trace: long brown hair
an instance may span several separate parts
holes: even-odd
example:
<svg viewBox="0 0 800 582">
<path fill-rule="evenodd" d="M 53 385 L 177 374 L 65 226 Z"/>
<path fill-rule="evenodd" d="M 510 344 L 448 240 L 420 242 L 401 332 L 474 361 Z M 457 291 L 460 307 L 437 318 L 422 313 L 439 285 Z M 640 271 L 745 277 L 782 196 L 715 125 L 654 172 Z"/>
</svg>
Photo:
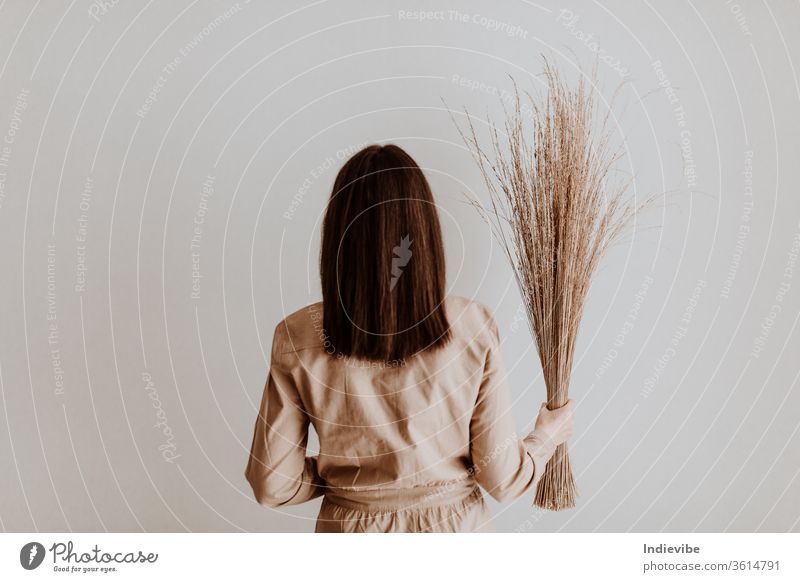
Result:
<svg viewBox="0 0 800 582">
<path fill-rule="evenodd" d="M 450 329 L 444 306 L 446 276 L 444 250 L 438 214 L 430 187 L 420 167 L 401 147 L 390 144 L 366 146 L 344 164 L 336 178 L 323 223 L 320 262 L 323 302 L 323 325 L 333 353 L 371 360 L 401 360 L 422 350 L 442 347 L 450 338 Z"/>
</svg>

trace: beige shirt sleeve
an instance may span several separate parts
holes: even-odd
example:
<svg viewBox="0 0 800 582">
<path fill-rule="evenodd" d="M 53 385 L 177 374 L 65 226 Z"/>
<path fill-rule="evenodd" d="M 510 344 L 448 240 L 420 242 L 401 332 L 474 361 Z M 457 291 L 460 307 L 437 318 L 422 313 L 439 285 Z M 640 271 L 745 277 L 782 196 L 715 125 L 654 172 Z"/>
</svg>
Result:
<svg viewBox="0 0 800 582">
<path fill-rule="evenodd" d="M 506 371 L 501 353 L 499 333 L 494 319 L 487 313 L 491 339 L 485 362 L 483 376 L 470 425 L 471 451 L 474 475 L 479 484 L 496 500 L 503 501 L 515 499 L 537 485 L 546 464 L 556 448 L 533 431 L 523 439 L 519 438 L 516 429 Z"/>
<path fill-rule="evenodd" d="M 306 456 L 309 420 L 304 408 L 291 372 L 297 356 L 287 348 L 285 327 L 281 322 L 275 331 L 272 348 L 270 369 L 255 426 L 250 455 L 245 474 L 257 501 L 263 505 L 271 507 L 301 503 L 322 495 L 324 491 L 324 483 L 317 472 L 317 456 Z"/>
</svg>

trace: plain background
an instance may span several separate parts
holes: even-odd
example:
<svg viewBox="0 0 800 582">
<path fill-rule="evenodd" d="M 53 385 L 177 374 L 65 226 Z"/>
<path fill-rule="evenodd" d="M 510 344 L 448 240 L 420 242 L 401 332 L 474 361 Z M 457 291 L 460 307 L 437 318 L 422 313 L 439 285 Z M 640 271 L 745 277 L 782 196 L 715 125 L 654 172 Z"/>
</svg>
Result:
<svg viewBox="0 0 800 582">
<path fill-rule="evenodd" d="M 335 174 L 347 156 L 363 144 L 394 142 L 407 149 L 426 171 L 438 202 L 446 239 L 449 290 L 491 305 L 500 327 L 520 431 L 529 429 L 544 393 L 541 371 L 508 263 L 477 213 L 463 201 L 469 192 L 486 200 L 480 177 L 446 108 L 462 123 L 465 106 L 478 120 L 501 115 L 501 92 L 511 90 L 510 73 L 525 89 L 540 89 L 541 53 L 548 53 L 572 82 L 597 59 L 604 98 L 623 80 L 613 122 L 614 135 L 627 151 L 617 176 L 634 176 L 631 196 L 668 193 L 607 256 L 593 283 L 578 344 L 571 391 L 578 404 L 572 458 L 581 495 L 577 509 L 553 514 L 532 508 L 532 493 L 508 505 L 491 504 L 501 531 L 800 531 L 799 336 L 800 165 L 799 5 L 793 1 L 641 2 L 369 2 L 262 3 L 189 2 L 47 3 L 12 0 L 0 3 L 0 135 L 4 166 L 0 166 L 0 246 L 2 253 L 0 360 L 0 525 L 4 530 L 79 531 L 312 531 L 319 501 L 274 511 L 258 507 L 243 476 L 275 326 L 285 315 L 320 297 L 317 269 L 319 223 Z M 423 21 L 408 13 L 422 9 L 442 11 Z"/>
</svg>

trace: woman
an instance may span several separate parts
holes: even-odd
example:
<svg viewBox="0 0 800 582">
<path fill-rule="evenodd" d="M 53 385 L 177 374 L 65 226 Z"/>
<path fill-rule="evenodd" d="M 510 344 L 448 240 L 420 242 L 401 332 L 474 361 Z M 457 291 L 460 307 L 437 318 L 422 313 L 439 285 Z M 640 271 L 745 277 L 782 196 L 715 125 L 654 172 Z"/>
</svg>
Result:
<svg viewBox="0 0 800 582">
<path fill-rule="evenodd" d="M 498 501 L 511 500 L 534 488 L 555 447 L 573 434 L 572 403 L 550 412 L 543 403 L 533 431 L 522 439 L 517 436 L 501 353 L 499 330 L 487 306 L 464 298 L 445 295 L 445 252 L 432 193 L 421 169 L 405 151 L 394 145 L 372 145 L 355 154 L 338 173 L 323 223 L 320 265 L 323 300 L 289 315 L 274 331 L 270 370 L 256 423 L 246 475 L 258 502 L 270 508 L 299 503 L 324 495 L 316 526 L 316 532 L 398 532 L 493 531 L 492 524 L 479 485 Z M 313 425 L 321 441 L 319 456 L 306 456 L 309 423 Z"/>
</svg>

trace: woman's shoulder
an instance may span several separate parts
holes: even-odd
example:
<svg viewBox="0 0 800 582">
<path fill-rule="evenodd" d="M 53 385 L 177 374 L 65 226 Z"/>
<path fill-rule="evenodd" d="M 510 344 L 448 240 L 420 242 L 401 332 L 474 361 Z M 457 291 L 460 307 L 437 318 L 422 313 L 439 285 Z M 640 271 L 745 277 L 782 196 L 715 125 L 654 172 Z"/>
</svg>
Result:
<svg viewBox="0 0 800 582">
<path fill-rule="evenodd" d="M 455 331 L 467 334 L 472 339 L 484 338 L 492 339 L 498 332 L 492 309 L 482 302 L 466 297 L 455 295 L 449 295 L 446 300 L 447 304 L 447 315 L 451 326 Z"/>
<path fill-rule="evenodd" d="M 276 325 L 272 349 L 278 353 L 288 353 L 315 348 L 325 348 L 328 339 L 323 324 L 323 302 L 319 301 L 305 306 L 289 314 Z M 491 308 L 484 303 L 470 298 L 458 295 L 448 295 L 445 299 L 445 305 L 448 321 L 455 336 L 463 338 L 468 342 L 495 342 L 498 338 L 498 329 Z"/>
<path fill-rule="evenodd" d="M 274 349 L 281 353 L 295 352 L 300 350 L 317 347 L 324 344 L 325 332 L 323 326 L 323 315 L 322 302 L 318 301 L 300 308 L 284 317 L 276 326 L 273 339 Z"/>
<path fill-rule="evenodd" d="M 446 302 L 449 316 L 451 313 L 481 319 L 493 319 L 492 309 L 484 303 L 471 298 L 458 295 L 447 295 Z"/>
</svg>

